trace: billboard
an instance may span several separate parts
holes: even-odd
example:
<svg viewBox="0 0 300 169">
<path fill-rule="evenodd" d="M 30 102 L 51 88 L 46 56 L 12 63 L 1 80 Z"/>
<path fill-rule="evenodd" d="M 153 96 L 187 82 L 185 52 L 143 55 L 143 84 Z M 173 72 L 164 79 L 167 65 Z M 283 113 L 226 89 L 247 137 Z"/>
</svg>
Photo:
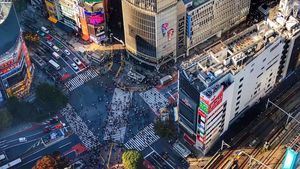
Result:
<svg viewBox="0 0 300 169">
<path fill-rule="evenodd" d="M 206 97 L 205 95 L 201 93 L 199 107 L 200 111 L 201 111 L 206 114 L 207 114 L 213 111 L 216 107 L 222 103 L 223 97 L 223 86 L 222 86 L 217 90 L 215 92 L 211 98 Z"/>
<path fill-rule="evenodd" d="M 84 11 L 85 15 L 87 19 L 87 23 L 95 26 L 101 24 L 105 22 L 105 16 L 103 11 L 95 12 Z"/>
</svg>

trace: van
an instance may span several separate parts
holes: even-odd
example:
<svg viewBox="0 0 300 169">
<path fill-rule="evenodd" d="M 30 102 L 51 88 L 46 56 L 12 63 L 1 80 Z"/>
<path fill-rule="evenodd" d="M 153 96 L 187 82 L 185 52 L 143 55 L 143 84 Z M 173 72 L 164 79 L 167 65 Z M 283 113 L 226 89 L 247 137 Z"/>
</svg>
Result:
<svg viewBox="0 0 300 169">
<path fill-rule="evenodd" d="M 58 53 L 54 52 L 51 54 L 57 59 L 61 58 L 60 57 L 60 55 Z"/>
<path fill-rule="evenodd" d="M 42 25 L 41 29 L 43 32 L 48 34 L 49 32 L 49 30 L 43 26 Z"/>
<path fill-rule="evenodd" d="M 56 52 L 59 52 L 60 51 L 58 47 L 54 45 L 53 48 Z"/>
</svg>

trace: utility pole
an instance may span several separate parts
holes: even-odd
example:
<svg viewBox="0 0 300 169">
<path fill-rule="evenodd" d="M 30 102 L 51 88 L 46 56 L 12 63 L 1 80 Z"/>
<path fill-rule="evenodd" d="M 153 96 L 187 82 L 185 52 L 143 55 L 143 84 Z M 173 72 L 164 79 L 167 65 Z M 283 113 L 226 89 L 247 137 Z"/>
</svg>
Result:
<svg viewBox="0 0 300 169">
<path fill-rule="evenodd" d="M 285 126 L 287 126 L 288 122 L 289 122 L 290 118 L 294 120 L 299 124 L 300 124 L 300 121 L 296 119 L 296 118 L 291 115 L 291 113 L 289 113 L 284 110 L 280 107 L 268 99 L 266 106 L 267 109 L 269 105 L 269 103 L 276 107 L 277 108 L 282 112 L 288 116 Z"/>
<path fill-rule="evenodd" d="M 252 160 L 262 165 L 266 168 L 270 169 L 272 168 L 268 166 L 262 162 L 256 159 L 247 153 L 241 150 L 237 150 L 239 151 L 236 151 L 237 156 L 240 156 L 244 154 L 245 155 L 249 157 L 250 159 L 249 164 L 250 162 L 250 165 Z"/>
</svg>

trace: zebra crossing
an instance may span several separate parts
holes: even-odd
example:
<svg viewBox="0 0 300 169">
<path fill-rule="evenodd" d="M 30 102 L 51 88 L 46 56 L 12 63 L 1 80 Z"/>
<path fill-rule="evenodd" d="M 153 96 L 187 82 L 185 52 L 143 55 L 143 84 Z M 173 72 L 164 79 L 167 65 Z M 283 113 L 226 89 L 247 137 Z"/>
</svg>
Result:
<svg viewBox="0 0 300 169">
<path fill-rule="evenodd" d="M 126 143 L 123 145 L 128 149 L 135 149 L 139 151 L 143 151 L 144 149 L 148 147 L 155 142 L 160 138 L 159 136 L 155 134 L 154 130 L 154 126 L 153 123 L 152 123 L 145 127 L 145 128 L 132 138 Z"/>
<path fill-rule="evenodd" d="M 145 92 L 141 93 L 140 94 L 140 95 L 146 103 L 147 103 L 154 113 L 159 114 L 160 107 L 161 108 L 163 108 L 167 106 L 168 104 L 168 99 L 163 95 L 155 88 L 153 88 Z"/>
<path fill-rule="evenodd" d="M 65 86 L 69 89 L 67 90 L 72 91 L 84 84 L 88 82 L 90 80 L 98 76 L 98 74 L 95 70 L 91 69 L 89 69 L 79 74 L 65 83 Z"/>
</svg>

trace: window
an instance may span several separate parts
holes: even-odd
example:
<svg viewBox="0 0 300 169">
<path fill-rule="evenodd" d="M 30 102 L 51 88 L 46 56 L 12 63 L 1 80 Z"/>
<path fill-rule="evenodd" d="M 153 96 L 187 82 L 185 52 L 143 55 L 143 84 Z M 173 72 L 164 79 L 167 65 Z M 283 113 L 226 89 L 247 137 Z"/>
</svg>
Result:
<svg viewBox="0 0 300 169">
<path fill-rule="evenodd" d="M 240 80 L 240 82 L 243 81 L 244 77 L 243 76 Z"/>
<path fill-rule="evenodd" d="M 272 76 L 274 74 L 272 73 L 271 72 L 269 76 Z"/>
<path fill-rule="evenodd" d="M 250 73 L 253 72 L 254 68 L 253 67 L 250 71 Z"/>
<path fill-rule="evenodd" d="M 266 60 L 266 58 L 264 58 L 263 61 L 264 63 Z"/>
<path fill-rule="evenodd" d="M 238 106 L 240 102 L 239 100 L 236 104 L 236 106 Z"/>
<path fill-rule="evenodd" d="M 235 111 L 236 111 L 240 108 L 238 107 L 240 106 L 236 107 Z"/>
<path fill-rule="evenodd" d="M 239 96 L 238 95 L 237 100 L 239 100 L 241 96 Z"/>
<path fill-rule="evenodd" d="M 263 73 L 263 72 L 256 77 L 259 78 Z"/>
<path fill-rule="evenodd" d="M 239 89 L 238 94 L 240 94 L 242 90 L 240 90 Z"/>
<path fill-rule="evenodd" d="M 242 83 L 239 87 L 239 90 L 243 85 Z"/>
</svg>

